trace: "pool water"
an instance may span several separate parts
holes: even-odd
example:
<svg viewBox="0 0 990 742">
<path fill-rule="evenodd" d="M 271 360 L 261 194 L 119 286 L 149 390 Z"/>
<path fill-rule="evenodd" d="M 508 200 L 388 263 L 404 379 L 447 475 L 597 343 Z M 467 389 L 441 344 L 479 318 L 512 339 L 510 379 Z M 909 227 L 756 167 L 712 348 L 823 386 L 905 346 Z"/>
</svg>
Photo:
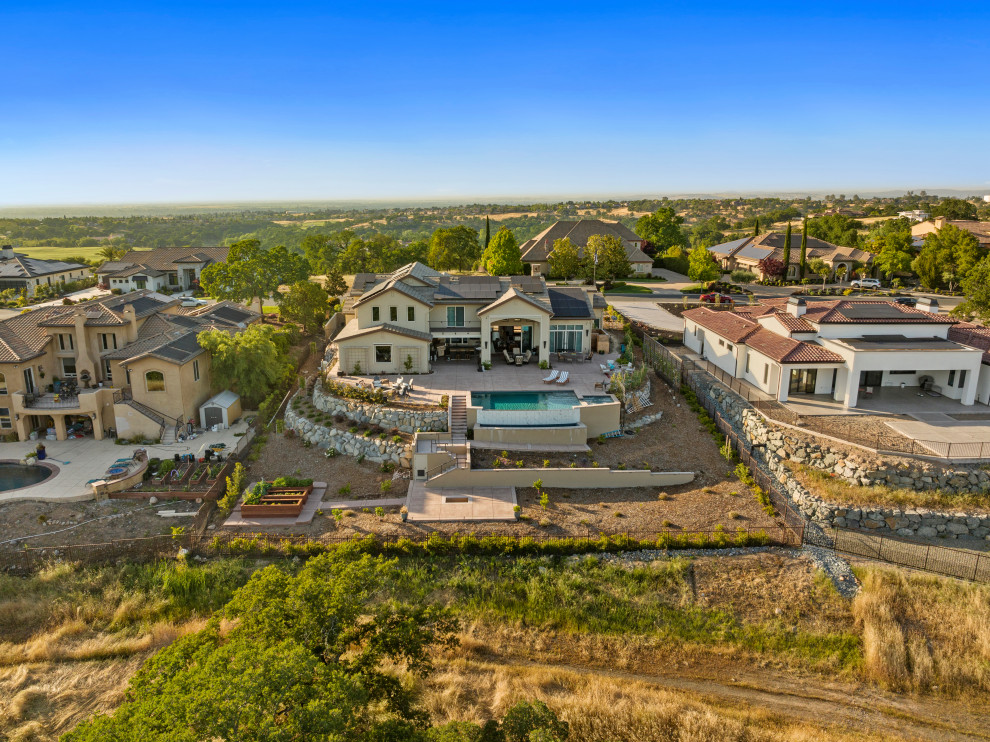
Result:
<svg viewBox="0 0 990 742">
<path fill-rule="evenodd" d="M 36 484 L 48 478 L 53 473 L 49 468 L 42 466 L 24 466 L 16 463 L 0 462 L 0 491 L 14 490 Z"/>
<path fill-rule="evenodd" d="M 472 406 L 477 406 L 487 410 L 546 410 L 569 409 L 579 405 L 577 395 L 572 391 L 530 392 L 522 391 L 518 392 L 471 392 Z"/>
<path fill-rule="evenodd" d="M 587 396 L 583 396 L 580 400 L 583 402 L 590 405 L 611 403 L 615 401 L 610 395 L 591 395 Z"/>
</svg>

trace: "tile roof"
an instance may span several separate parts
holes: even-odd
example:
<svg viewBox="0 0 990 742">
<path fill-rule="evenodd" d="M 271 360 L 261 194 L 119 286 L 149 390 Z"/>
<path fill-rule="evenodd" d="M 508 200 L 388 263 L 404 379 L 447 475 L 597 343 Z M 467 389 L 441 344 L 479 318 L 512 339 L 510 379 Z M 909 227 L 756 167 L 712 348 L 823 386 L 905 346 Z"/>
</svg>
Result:
<svg viewBox="0 0 990 742">
<path fill-rule="evenodd" d="M 411 286 L 398 279 L 391 279 L 377 285 L 361 295 L 354 304 L 355 307 L 364 303 L 391 290 L 395 290 L 412 299 L 430 307 L 434 306 L 433 295 L 435 290 L 433 286 Z"/>
<path fill-rule="evenodd" d="M 751 334 L 760 329 L 760 325 L 755 321 L 728 310 L 713 310 L 706 307 L 700 307 L 683 312 L 682 316 L 693 321 L 703 327 L 712 331 L 731 342 L 742 342 Z"/>
<path fill-rule="evenodd" d="M 961 322 L 948 329 L 947 339 L 983 350 L 982 363 L 990 366 L 990 328 L 985 327 L 965 322 Z"/>
<path fill-rule="evenodd" d="M 770 312 L 789 332 L 815 332 L 814 327 L 802 317 L 797 317 L 786 311 L 770 308 L 774 310 Z"/>
<path fill-rule="evenodd" d="M 761 328 L 745 338 L 745 345 L 767 356 L 780 363 L 844 363 L 843 357 L 814 343 L 800 341 L 780 335 L 766 328 Z"/>
<path fill-rule="evenodd" d="M 554 318 L 590 318 L 592 314 L 588 299 L 588 292 L 579 287 L 567 288 L 559 287 L 547 288 Z"/>
<path fill-rule="evenodd" d="M 20 253 L 13 253 L 13 257 L 0 257 L 0 278 L 10 279 L 25 278 L 32 278 L 70 271 L 87 270 L 88 266 L 73 262 L 32 258 Z"/>
<path fill-rule="evenodd" d="M 803 317 L 808 322 L 819 324 L 954 324 L 958 321 L 946 315 L 937 314 L 891 302 L 881 301 L 865 301 L 838 300 L 811 303 Z"/>
<path fill-rule="evenodd" d="M 611 222 L 595 219 L 584 219 L 576 221 L 558 221 L 520 246 L 522 261 L 527 262 L 542 262 L 553 249 L 553 243 L 558 239 L 569 238 L 578 249 L 579 255 L 583 256 L 583 250 L 591 236 L 600 234 L 618 236 L 623 242 L 629 262 L 652 262 L 651 258 L 644 253 L 637 245 L 642 242 L 642 238 L 620 222 Z"/>
<path fill-rule="evenodd" d="M 479 315 L 490 312 L 514 299 L 520 299 L 536 307 L 542 311 L 552 315 L 552 307 L 545 304 L 535 297 L 520 290 L 515 287 L 511 287 L 500 297 L 493 302 L 478 310 Z"/>
<path fill-rule="evenodd" d="M 710 251 L 720 257 L 746 258 L 757 262 L 769 256 L 779 260 L 783 259 L 786 235 L 779 232 L 768 232 L 758 236 L 742 238 L 710 247 Z M 853 260 L 863 262 L 870 262 L 873 256 L 869 252 L 851 247 L 839 246 L 808 236 L 807 259 L 818 257 L 832 263 L 844 260 Z M 791 234 L 791 251 L 790 260 L 793 265 L 800 262 L 800 251 L 801 235 L 800 231 Z"/>
<path fill-rule="evenodd" d="M 358 320 L 354 319 L 347 323 L 334 339 L 334 343 L 374 333 L 379 331 L 383 331 L 415 339 L 428 341 L 432 341 L 432 335 L 428 333 L 418 331 L 392 324 L 386 323 L 370 326 L 362 329 L 358 327 Z"/>
<path fill-rule="evenodd" d="M 135 265 L 144 265 L 161 270 L 173 270 L 176 263 L 205 262 L 221 262 L 226 261 L 230 248 L 226 247 L 166 247 L 149 250 L 130 250 L 116 263 L 127 263 Z"/>
</svg>

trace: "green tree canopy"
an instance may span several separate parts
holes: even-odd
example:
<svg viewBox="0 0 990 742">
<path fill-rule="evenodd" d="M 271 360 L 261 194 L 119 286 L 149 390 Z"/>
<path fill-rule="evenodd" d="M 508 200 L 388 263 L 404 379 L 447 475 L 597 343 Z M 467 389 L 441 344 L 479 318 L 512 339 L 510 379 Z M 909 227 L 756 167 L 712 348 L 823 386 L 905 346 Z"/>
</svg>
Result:
<svg viewBox="0 0 990 742">
<path fill-rule="evenodd" d="M 699 245 L 691 250 L 688 256 L 689 265 L 688 272 L 688 277 L 695 281 L 706 282 L 716 280 L 721 276 L 722 272 L 721 268 L 709 250 L 705 247 Z"/>
<path fill-rule="evenodd" d="M 488 247 L 483 256 L 483 267 L 491 276 L 501 276 L 520 275 L 524 272 L 519 245 L 512 231 L 503 225 L 491 239 Z"/>
<path fill-rule="evenodd" d="M 912 239 L 909 219 L 894 219 L 881 222 L 877 222 L 871 230 L 867 238 L 865 247 L 874 254 L 873 264 L 876 269 L 889 276 L 898 272 L 905 272 L 910 270 L 913 253 Z"/>
<path fill-rule="evenodd" d="M 556 239 L 548 258 L 551 276 L 566 279 L 571 279 L 578 275 L 581 267 L 581 261 L 578 249 L 568 237 Z"/>
<path fill-rule="evenodd" d="M 310 267 L 304 258 L 287 250 L 284 246 L 277 246 L 268 250 L 262 249 L 258 240 L 252 239 L 238 242 L 232 245 L 226 262 L 215 263 L 206 267 L 201 273 L 201 285 L 204 291 L 214 298 L 235 301 L 256 300 L 260 303 L 263 298 L 274 294 L 280 285 L 293 283 L 309 278 Z"/>
<path fill-rule="evenodd" d="M 956 198 L 946 198 L 930 206 L 929 213 L 932 218 L 939 216 L 944 217 L 949 220 L 977 220 L 977 208 L 974 204 L 962 199 Z"/>
<path fill-rule="evenodd" d="M 479 260 L 481 256 L 481 246 L 476 232 L 468 227 L 464 226 L 437 229 L 430 238 L 428 255 L 427 257 L 429 266 L 440 271 L 458 270 L 463 271 L 470 270 Z"/>
<path fill-rule="evenodd" d="M 990 257 L 983 257 L 969 272 L 961 281 L 961 287 L 966 298 L 954 311 L 954 313 L 975 318 L 984 323 L 990 321 Z"/>
<path fill-rule="evenodd" d="M 431 670 L 430 653 L 437 648 L 454 645 L 456 624 L 443 610 L 380 600 L 385 585 L 396 578 L 394 562 L 359 554 L 354 548 L 344 547 L 308 560 L 295 577 L 272 565 L 255 573 L 248 584 L 238 590 L 224 612 L 233 627 L 223 633 L 217 616 L 201 632 L 182 638 L 150 659 L 132 680 L 124 704 L 111 715 L 94 717 L 64 738 L 70 742 L 141 740 L 149 742 L 200 742 L 205 739 L 254 742 L 423 740 L 424 716 L 413 707 L 413 694 L 387 666 L 396 665 L 417 676 Z M 553 720 L 542 719 L 544 728 Z"/>
<path fill-rule="evenodd" d="M 937 231 L 926 235 L 924 245 L 912 264 L 912 269 L 917 273 L 922 284 L 929 288 L 936 288 L 943 284 L 947 284 L 951 290 L 955 283 L 964 278 L 983 256 L 977 238 L 971 233 L 951 225 L 946 225 Z"/>
<path fill-rule="evenodd" d="M 687 247 L 689 243 L 681 227 L 684 221 L 683 217 L 679 216 L 672 207 L 661 207 L 651 214 L 640 217 L 635 226 L 635 233 L 648 242 L 653 254 L 658 255 L 675 246 Z"/>
<path fill-rule="evenodd" d="M 353 232 L 346 230 L 330 233 L 312 233 L 305 236 L 301 243 L 303 253 L 314 271 L 319 274 L 324 274 L 337 267 L 342 253 L 355 236 Z"/>
<path fill-rule="evenodd" d="M 850 217 L 839 214 L 830 214 L 807 220 L 808 232 L 811 236 L 836 245 L 856 247 L 860 241 L 858 230 L 865 228 L 863 223 Z"/>
<path fill-rule="evenodd" d="M 726 241 L 724 230 L 731 225 L 722 217 L 717 215 L 701 221 L 700 221 L 691 229 L 690 242 L 691 246 L 699 246 L 710 247 Z"/>
<path fill-rule="evenodd" d="M 822 285 L 824 289 L 830 271 L 829 266 L 822 258 L 815 257 L 808 260 L 808 267 L 812 273 L 819 275 L 822 279 Z"/>
<path fill-rule="evenodd" d="M 269 325 L 253 324 L 240 333 L 230 333 L 220 330 L 207 330 L 199 333 L 197 337 L 200 346 L 211 354 L 211 378 L 215 389 L 232 389 L 244 398 L 245 408 L 250 409 L 263 400 L 284 375 L 291 372 L 291 366 L 285 356 L 289 344 L 287 335 Z"/>
<path fill-rule="evenodd" d="M 630 274 L 632 268 L 627 256 L 625 247 L 621 239 L 613 235 L 591 235 L 588 240 L 584 250 L 583 269 L 586 278 L 601 279 L 609 283 L 619 278 L 624 278 Z"/>
<path fill-rule="evenodd" d="M 320 332 L 327 317 L 330 301 L 330 295 L 323 287 L 311 281 L 305 280 L 291 285 L 287 291 L 279 292 L 277 299 L 280 314 L 283 318 L 300 324 L 307 332 L 315 334 Z"/>
</svg>

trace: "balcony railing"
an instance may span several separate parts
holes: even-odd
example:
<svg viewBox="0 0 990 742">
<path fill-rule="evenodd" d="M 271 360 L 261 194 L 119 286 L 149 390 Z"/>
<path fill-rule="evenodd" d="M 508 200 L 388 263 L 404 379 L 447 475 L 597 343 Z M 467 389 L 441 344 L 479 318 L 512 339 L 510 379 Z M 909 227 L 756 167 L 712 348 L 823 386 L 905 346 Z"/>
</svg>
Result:
<svg viewBox="0 0 990 742">
<path fill-rule="evenodd" d="M 80 390 L 75 393 L 69 393 L 23 394 L 23 402 L 24 408 L 39 409 L 78 409 L 80 406 L 79 396 L 96 393 L 100 389 L 90 389 L 88 390 Z"/>
<path fill-rule="evenodd" d="M 481 329 L 481 323 L 467 323 L 460 325 L 450 325 L 444 321 L 438 322 L 430 322 L 430 327 L 431 331 L 456 331 L 479 332 Z"/>
</svg>

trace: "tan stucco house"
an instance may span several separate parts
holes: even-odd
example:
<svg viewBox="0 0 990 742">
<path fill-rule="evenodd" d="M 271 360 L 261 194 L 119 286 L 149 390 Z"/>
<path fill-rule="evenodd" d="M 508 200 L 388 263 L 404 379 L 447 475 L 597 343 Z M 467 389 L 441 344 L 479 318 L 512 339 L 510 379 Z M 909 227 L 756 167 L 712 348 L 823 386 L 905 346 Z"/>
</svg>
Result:
<svg viewBox="0 0 990 742">
<path fill-rule="evenodd" d="M 50 428 L 60 441 L 76 430 L 101 439 L 112 429 L 120 437 L 142 436 L 155 439 L 173 433 L 176 424 L 199 418 L 198 406 L 211 396 L 209 355 L 196 342 L 197 332 L 214 328 L 236 333 L 261 317 L 241 306 L 226 302 L 189 310 L 182 308 L 178 300 L 147 290 L 70 305 L 37 309 L 0 322 L 0 435 L 16 434 L 23 442 L 36 430 L 42 438 Z M 76 383 L 77 393 L 68 395 L 63 389 L 64 382 Z"/>
<path fill-rule="evenodd" d="M 584 287 L 549 287 L 541 277 L 518 276 L 508 277 L 448 275 L 414 262 L 390 274 L 357 274 L 343 307 L 346 325 L 334 339 L 341 373 L 354 374 L 429 373 L 433 362 L 452 358 L 485 362 L 531 362 L 550 361 L 551 352 L 591 352 L 593 331 L 599 326 L 606 304 L 600 294 Z"/>
<path fill-rule="evenodd" d="M 912 237 L 916 247 L 922 246 L 926 236 L 939 230 L 948 224 L 969 232 L 975 236 L 979 242 L 980 247 L 984 249 L 990 249 L 990 221 L 952 220 L 948 220 L 944 217 L 937 217 L 915 224 L 911 228 Z"/>
<path fill-rule="evenodd" d="M 756 236 L 749 236 L 710 247 L 709 251 L 726 272 L 739 269 L 754 272 L 761 279 L 765 277 L 759 267 L 759 262 L 768 257 L 783 261 L 786 234 L 779 232 L 769 232 Z M 831 276 L 841 266 L 845 267 L 847 277 L 851 275 L 857 263 L 871 265 L 873 257 L 871 253 L 856 248 L 839 246 L 808 236 L 806 259 L 821 258 L 829 266 Z M 786 278 L 790 280 L 796 279 L 800 276 L 801 236 L 799 231 L 791 234 L 791 248 Z M 805 277 L 813 277 L 808 271 Z"/>
<path fill-rule="evenodd" d="M 96 271 L 100 287 L 118 289 L 123 292 L 146 289 L 155 290 L 183 291 L 198 287 L 201 271 L 213 263 L 226 261 L 230 247 L 168 247 L 149 250 L 130 250 L 120 260 L 105 262 Z"/>
</svg>

